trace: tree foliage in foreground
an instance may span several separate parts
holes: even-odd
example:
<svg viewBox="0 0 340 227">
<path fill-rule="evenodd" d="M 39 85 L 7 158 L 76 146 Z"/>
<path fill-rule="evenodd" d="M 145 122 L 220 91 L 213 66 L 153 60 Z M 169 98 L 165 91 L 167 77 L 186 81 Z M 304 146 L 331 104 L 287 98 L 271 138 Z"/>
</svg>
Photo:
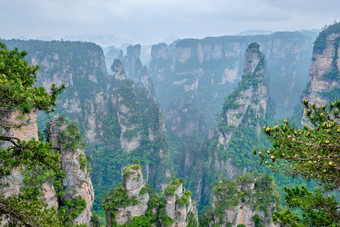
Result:
<svg viewBox="0 0 340 227">
<path fill-rule="evenodd" d="M 0 190 L 0 213 L 2 214 L 0 224 L 7 222 L 8 226 L 62 226 L 60 219 L 57 215 L 55 208 L 48 208 L 39 198 L 40 192 L 39 190 L 43 177 L 39 174 L 46 173 L 46 178 L 50 172 L 56 173 L 60 171 L 60 158 L 59 154 L 52 151 L 51 144 L 35 140 L 21 141 L 20 139 L 6 134 L 10 129 L 22 127 L 25 122 L 25 114 L 35 110 L 54 111 L 53 107 L 56 103 L 57 95 L 64 89 L 64 85 L 57 87 L 54 83 L 49 94 L 43 86 L 39 87 L 34 86 L 37 79 L 37 74 L 38 66 L 29 66 L 25 59 L 26 51 L 20 52 L 16 49 L 12 50 L 8 50 L 4 44 L 0 42 L 0 139 L 0 143 L 5 141 L 10 144 L 7 148 L 0 147 L 0 179 L 4 179 L 7 176 L 15 169 L 19 168 L 24 174 L 29 174 L 30 178 L 29 180 L 35 184 L 26 185 L 20 194 L 7 197 L 3 194 L 3 189 Z M 21 123 L 12 123 L 7 121 L 8 115 L 14 112 L 17 113 Z M 53 179 L 44 179 L 47 180 L 55 180 Z M 0 185 L 2 187 L 7 185 Z"/>
<path fill-rule="evenodd" d="M 290 124 L 286 119 L 281 125 L 273 127 L 264 126 L 264 131 L 272 142 L 272 148 L 266 151 L 256 152 L 268 166 L 274 170 L 283 172 L 292 175 L 298 175 L 316 182 L 323 188 L 314 192 L 310 192 L 303 186 L 290 189 L 285 187 L 287 194 L 285 199 L 289 208 L 295 208 L 303 211 L 302 217 L 295 216 L 291 210 L 287 209 L 282 212 L 276 212 L 273 218 L 280 222 L 294 226 L 336 226 L 340 224 L 339 204 L 332 196 L 325 195 L 325 191 L 335 190 L 339 190 L 340 182 L 340 128 L 339 119 L 340 101 L 336 101 L 328 105 L 324 105 L 317 107 L 315 103 L 310 103 L 305 99 L 302 100 L 305 108 L 305 116 L 306 124 L 301 128 L 297 128 Z"/>
</svg>

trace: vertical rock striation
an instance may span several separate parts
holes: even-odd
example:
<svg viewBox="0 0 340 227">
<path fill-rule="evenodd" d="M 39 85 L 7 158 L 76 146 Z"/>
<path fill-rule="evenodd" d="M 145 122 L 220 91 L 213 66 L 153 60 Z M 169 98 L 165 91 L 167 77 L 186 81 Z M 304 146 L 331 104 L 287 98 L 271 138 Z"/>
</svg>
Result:
<svg viewBox="0 0 340 227">
<path fill-rule="evenodd" d="M 267 227 L 280 226 L 274 224 L 271 219 L 273 213 L 280 205 L 280 197 L 273 182 L 273 178 L 263 174 L 254 177 L 249 174 L 245 174 L 232 181 L 225 179 L 222 180 L 214 186 L 214 192 L 212 208 L 212 217 L 210 226 L 214 226 L 214 224 L 219 224 L 219 226 L 237 226 L 242 224 L 245 226 L 269 226 Z"/>
<path fill-rule="evenodd" d="M 13 111 L 9 112 L 2 112 L 2 121 L 0 124 L 1 134 L 7 136 L 16 138 L 20 140 L 27 141 L 33 139 L 38 140 L 37 112 L 38 111 L 33 111 L 27 114 L 22 115 L 19 111 Z M 3 184 L 0 189 L 5 197 L 7 197 L 19 194 L 21 190 L 25 185 L 23 181 L 24 177 L 22 173 L 21 168 L 12 169 L 12 170 L 10 175 L 0 179 L 1 184 Z M 57 197 L 56 192 L 53 186 L 50 182 L 44 182 L 41 186 L 40 190 L 43 194 L 39 197 L 50 207 L 54 206 L 54 207 L 58 208 Z M 0 147 L 6 148 L 11 145 L 8 141 L 4 143 L 0 144 Z"/>
<path fill-rule="evenodd" d="M 195 203 L 191 198 L 191 192 L 186 190 L 183 185 L 183 179 L 173 179 L 165 188 L 161 196 L 154 192 L 152 188 L 147 188 L 144 183 L 142 172 L 140 164 L 133 164 L 123 168 L 123 183 L 115 187 L 106 199 L 104 206 L 106 213 L 107 226 L 129 225 L 134 226 L 172 226 L 176 227 L 193 226 L 198 226 L 198 217 Z"/>
<path fill-rule="evenodd" d="M 340 77 L 340 44 L 340 23 L 336 23 L 324 29 L 319 35 L 316 40 L 314 44 L 312 60 L 310 65 L 309 72 L 310 83 L 308 85 L 306 89 L 307 91 L 304 95 L 309 101 L 314 102 L 319 105 L 325 104 L 332 101 L 340 96 L 340 85 L 339 81 Z"/>
<path fill-rule="evenodd" d="M 42 85 L 48 90 L 53 82 L 58 86 L 65 83 L 66 88 L 64 92 L 58 97 L 56 111 L 58 113 L 64 113 L 69 118 L 76 122 L 83 131 L 88 143 L 100 142 L 103 134 L 102 127 L 102 122 L 105 115 L 105 107 L 104 95 L 108 85 L 107 81 L 109 76 L 106 70 L 104 57 L 102 49 L 96 44 L 90 43 L 63 41 L 49 41 L 51 42 L 32 40 L 27 41 L 15 40 L 4 41 L 8 48 L 18 47 L 17 48 L 29 52 L 25 59 L 33 65 L 39 64 L 38 78 L 37 85 Z M 39 125 L 42 129 L 47 121 L 43 116 L 39 114 Z M 99 110 L 104 113 L 99 115 Z"/>
<path fill-rule="evenodd" d="M 120 57 L 125 69 L 126 69 L 127 78 L 128 78 L 136 82 L 140 81 L 144 73 L 143 70 L 143 66 L 140 59 L 141 49 L 141 44 L 137 44 L 133 46 L 132 45 L 128 46 L 127 49 L 126 56 L 122 56 Z"/>
<path fill-rule="evenodd" d="M 179 227 L 183 227 L 188 226 L 190 222 L 193 226 L 197 225 L 198 221 L 197 209 L 195 203 L 191 198 L 191 192 L 186 190 L 181 182 L 177 180 L 172 181 L 170 185 L 165 188 L 165 196 L 166 204 L 165 208 L 168 216 L 175 221 L 171 226 Z"/>
<path fill-rule="evenodd" d="M 237 129 L 241 124 L 245 127 L 255 127 L 258 135 L 261 130 L 260 121 L 266 118 L 268 110 L 269 91 L 268 84 L 268 79 L 265 70 L 264 56 L 260 50 L 259 44 L 255 43 L 251 43 L 246 51 L 244 63 L 242 80 L 234 92 L 228 96 L 224 104 L 222 115 L 222 120 L 219 126 L 219 144 L 220 144 L 227 148 L 230 140 L 234 134 L 233 129 Z"/>
<path fill-rule="evenodd" d="M 249 43 L 258 42 L 261 46 L 261 50 L 265 54 L 268 64 L 268 72 L 271 77 L 270 84 L 271 89 L 269 93 L 276 105 L 276 116 L 281 118 L 290 116 L 294 112 L 294 107 L 299 101 L 298 97 L 304 88 L 307 81 L 308 64 L 310 60 L 312 43 L 315 35 L 309 35 L 298 32 L 279 32 L 268 35 L 208 37 L 203 39 L 186 39 L 178 40 L 170 45 L 164 43 L 153 45 L 151 51 L 151 60 L 149 70 L 149 74 L 154 83 L 157 99 L 163 109 L 167 125 L 180 118 L 184 122 L 198 119 L 194 116 L 200 115 L 204 119 L 207 129 L 215 127 L 215 115 L 220 112 L 224 98 L 232 92 L 242 78 L 242 67 L 243 57 Z M 189 103 L 200 112 L 192 116 L 190 112 L 186 113 L 179 111 L 174 116 L 174 103 L 179 106 L 183 103 Z M 183 127 L 176 127 L 174 135 L 198 133 L 203 132 L 193 127 L 191 132 L 183 131 Z"/>
<path fill-rule="evenodd" d="M 139 59 L 140 47 L 136 46 L 128 50 L 131 66 L 124 70 L 124 62 L 117 60 L 112 64 L 113 76 L 107 73 L 102 49 L 97 45 L 92 43 L 55 41 L 48 42 L 29 40 L 31 41 L 9 40 L 5 44 L 10 48 L 16 47 L 28 50 L 27 60 L 33 64 L 40 63 L 40 69 L 38 73 L 38 84 L 43 83 L 46 88 L 54 82 L 58 85 L 64 83 L 66 87 L 65 91 L 58 97 L 56 109 L 56 113 L 63 113 L 71 120 L 77 123 L 84 135 L 87 144 L 86 153 L 92 156 L 92 174 L 94 187 L 96 191 L 96 202 L 93 209 L 101 209 L 100 198 L 105 192 L 111 190 L 121 179 L 121 169 L 135 158 L 139 158 L 146 167 L 145 172 L 146 180 L 160 187 L 164 184 L 171 173 L 171 162 L 169 158 L 169 149 L 165 134 L 165 126 L 162 113 L 154 98 L 152 84 L 147 77 L 147 72 L 142 68 Z M 146 88 L 138 86 L 127 78 L 127 73 L 131 74 L 135 72 L 141 73 L 139 78 Z M 46 116 L 39 115 L 39 123 L 42 129 L 46 120 Z M 105 165 L 110 167 L 102 171 Z"/>
<path fill-rule="evenodd" d="M 78 143 L 80 141 L 71 140 L 75 132 L 71 127 L 77 127 L 71 124 L 67 125 L 65 119 L 59 116 L 56 116 L 49 122 L 47 127 L 48 135 L 48 140 L 53 143 L 53 148 L 59 151 L 61 160 L 61 169 L 66 172 L 66 176 L 62 183 L 65 190 L 65 194 L 61 196 L 61 203 L 63 204 L 67 201 L 71 201 L 79 197 L 84 200 L 86 204 L 83 210 L 73 221 L 74 224 L 85 224 L 89 226 L 92 214 L 91 210 L 94 199 L 94 191 L 86 163 L 86 159 L 84 151 Z"/>
<path fill-rule="evenodd" d="M 218 174 L 231 178 L 246 172 L 252 171 L 256 169 L 258 165 L 255 157 L 251 154 L 251 150 L 257 145 L 261 145 L 260 131 L 262 126 L 270 115 L 269 92 L 268 78 L 265 68 L 265 60 L 258 43 L 250 43 L 245 54 L 242 79 L 235 90 L 225 100 L 221 114 L 221 118 L 218 124 L 218 130 L 216 134 L 202 141 L 189 141 L 189 144 L 199 144 L 190 149 L 184 146 L 182 152 L 179 175 L 185 177 L 188 184 L 195 194 L 194 199 L 201 205 L 208 203 L 207 199 L 211 193 L 211 184 L 216 179 Z"/>
<path fill-rule="evenodd" d="M 122 203 L 128 203 L 127 206 L 121 207 L 121 204 L 113 204 L 112 198 L 110 197 L 107 198 L 107 202 L 109 206 L 115 206 L 108 210 L 107 210 L 106 214 L 107 226 L 114 226 L 113 223 L 115 223 L 118 225 L 122 225 L 126 224 L 132 220 L 133 218 L 145 215 L 145 213 L 148 207 L 149 195 L 146 190 L 140 165 L 136 164 L 135 165 L 127 166 L 123 169 L 123 180 L 122 191 L 125 195 L 127 197 L 125 201 L 122 201 Z M 115 215 L 112 214 L 112 210 L 115 210 Z"/>
</svg>

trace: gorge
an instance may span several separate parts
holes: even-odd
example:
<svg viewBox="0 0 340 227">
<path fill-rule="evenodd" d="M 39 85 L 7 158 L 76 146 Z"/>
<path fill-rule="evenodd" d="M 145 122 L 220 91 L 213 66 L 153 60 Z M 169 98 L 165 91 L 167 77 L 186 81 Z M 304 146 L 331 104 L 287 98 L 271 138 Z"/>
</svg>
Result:
<svg viewBox="0 0 340 227">
<path fill-rule="evenodd" d="M 263 125 L 273 125 L 287 118 L 295 118 L 294 122 L 304 123 L 301 101 L 303 97 L 322 106 L 339 98 L 340 32 L 340 23 L 336 23 L 321 32 L 316 39 L 316 34 L 307 32 L 282 32 L 257 36 L 227 36 L 177 40 L 170 44 L 160 43 L 152 46 L 150 66 L 143 66 L 140 59 L 141 44 L 127 46 L 126 56 L 121 52 L 110 61 L 110 66 L 105 65 L 108 60 L 100 46 L 89 42 L 21 40 L 1 40 L 10 49 L 28 50 L 26 58 L 30 65 L 39 65 L 37 85 L 50 89 L 53 83 L 57 86 L 65 84 L 66 88 L 58 97 L 54 113 L 30 112 L 25 118 L 28 124 L 18 129 L 7 130 L 4 123 L 17 121 L 19 113 L 13 112 L 2 116 L 1 134 L 18 138 L 23 141 L 32 139 L 49 141 L 53 144 L 51 149 L 60 155 L 60 167 L 66 176 L 56 174 L 53 179 L 61 179 L 61 190 L 55 182 L 46 180 L 40 184 L 41 199 L 56 210 L 65 209 L 68 216 L 64 223 L 95 225 L 90 216 L 97 216 L 102 225 L 111 226 L 221 226 L 277 226 L 271 218 L 275 211 L 282 209 L 280 193 L 283 187 L 305 183 L 312 188 L 313 184 L 300 178 L 295 179 L 272 172 L 268 167 L 260 164 L 260 159 L 251 152 L 256 148 L 266 149 L 271 146 L 263 132 Z M 7 197 L 19 194 L 22 187 L 28 187 L 20 168 L 13 170 L 9 176 L 1 177 L 1 182 L 8 184 L 0 190 Z M 10 143 L 3 143 L 1 148 L 9 147 Z"/>
</svg>

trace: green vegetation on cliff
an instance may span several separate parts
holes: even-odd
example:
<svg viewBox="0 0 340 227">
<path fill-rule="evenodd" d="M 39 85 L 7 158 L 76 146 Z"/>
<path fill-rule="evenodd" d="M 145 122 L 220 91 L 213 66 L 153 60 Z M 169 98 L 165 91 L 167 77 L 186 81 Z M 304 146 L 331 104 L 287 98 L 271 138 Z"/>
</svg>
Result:
<svg viewBox="0 0 340 227">
<path fill-rule="evenodd" d="M 281 208 L 280 196 L 274 183 L 274 178 L 266 174 L 250 173 L 252 174 L 247 173 L 235 178 L 235 180 L 231 180 L 227 178 L 224 178 L 214 183 L 213 192 L 214 199 L 212 207 L 206 207 L 203 216 L 200 216 L 200 226 L 207 226 L 210 224 L 235 224 L 226 213 L 229 211 L 235 211 L 237 213 L 241 212 L 236 209 L 244 209 L 241 207 L 246 206 L 250 208 L 250 212 L 256 213 L 253 218 L 255 223 L 256 221 L 264 225 L 271 221 L 271 216 L 275 210 L 277 210 Z M 262 219 L 258 216 L 261 215 Z"/>
<path fill-rule="evenodd" d="M 24 187 L 20 193 L 11 195 L 7 197 L 4 194 L 6 189 L 1 188 L 0 199 L 0 212 L 7 221 L 9 225 L 48 225 L 61 226 L 61 222 L 57 217 L 56 208 L 47 208 L 45 204 L 39 198 L 41 180 L 60 171 L 60 157 L 58 153 L 52 151 L 52 144 L 34 140 L 24 141 L 14 135 L 7 135 L 8 131 L 22 127 L 25 123 L 26 115 L 35 110 L 54 111 L 55 102 L 58 94 L 63 90 L 63 86 L 58 87 L 53 84 L 51 88 L 51 93 L 47 93 L 44 87 L 35 87 L 38 66 L 29 66 L 25 59 L 26 51 L 20 52 L 16 49 L 12 50 L 8 50 L 4 44 L 0 42 L 0 96 L 1 100 L 0 109 L 0 142 L 10 142 L 0 149 L 0 176 L 1 180 L 10 175 L 13 170 L 21 166 L 25 166 L 26 173 L 30 173 L 30 178 L 34 181 Z M 17 117 L 23 121 L 9 122 L 9 114 L 17 113 Z M 45 176 L 38 175 L 45 171 Z M 6 184 L 1 186 L 6 187 Z"/>
<path fill-rule="evenodd" d="M 160 195 L 156 192 L 153 186 L 149 183 L 141 188 L 139 194 L 136 196 L 129 196 L 129 192 L 125 185 L 138 184 L 139 179 L 135 179 L 134 174 L 138 173 L 138 177 L 143 177 L 137 172 L 141 171 L 141 167 L 139 161 L 134 164 L 124 167 L 123 174 L 124 183 L 120 184 L 113 189 L 111 193 L 107 196 L 103 205 L 103 208 L 106 212 L 106 217 L 107 221 L 111 221 L 111 223 L 107 223 L 108 226 L 114 226 L 118 225 L 116 218 L 119 216 L 121 222 L 126 222 L 122 225 L 127 227 L 142 226 L 149 226 L 153 225 L 160 226 L 167 226 L 172 224 L 176 221 L 168 216 L 167 211 L 167 207 L 170 203 L 173 210 L 178 209 L 175 207 L 180 207 L 184 206 L 188 208 L 191 202 L 191 191 L 186 191 L 183 193 L 180 189 L 183 185 L 183 179 L 177 179 L 173 177 L 170 180 L 164 190 Z M 197 222 L 193 213 L 189 212 L 186 220 L 184 221 L 188 223 L 188 226 L 197 226 Z M 137 209 L 146 211 L 143 215 L 132 217 L 129 213 L 128 209 L 133 210 Z M 143 205 L 138 205 L 141 198 L 148 198 L 148 202 Z M 123 216 L 127 216 L 127 220 L 122 218 Z M 139 207 L 132 207 L 137 205 Z M 175 201 L 172 200 L 173 197 Z"/>
<path fill-rule="evenodd" d="M 96 144 L 90 145 L 88 150 L 92 157 L 92 173 L 96 196 L 94 207 L 95 210 L 100 210 L 101 199 L 105 193 L 109 191 L 121 181 L 121 169 L 136 159 L 140 160 L 141 164 L 147 166 L 149 173 L 144 169 L 144 174 L 153 185 L 159 187 L 162 183 L 166 181 L 167 176 L 165 175 L 167 171 L 171 174 L 171 161 L 169 157 L 168 145 L 163 127 L 162 116 L 159 107 L 152 98 L 147 97 L 147 91 L 142 88 L 136 87 L 133 82 L 128 80 L 124 81 L 113 80 L 114 89 L 111 91 L 118 100 L 116 104 L 111 104 L 108 110 L 109 114 L 105 117 L 102 128 L 104 135 L 102 141 Z M 128 150 L 123 146 L 126 144 L 137 144 L 134 149 Z M 125 131 L 123 132 L 121 127 L 125 127 Z M 126 109 L 129 113 L 125 113 Z"/>
<path fill-rule="evenodd" d="M 327 42 L 326 37 L 331 34 L 339 32 L 340 28 L 340 22 L 334 24 L 329 26 L 325 26 L 322 30 L 322 31 L 316 39 L 314 43 L 313 51 L 318 53 L 322 53 L 322 51 L 326 48 Z"/>
</svg>

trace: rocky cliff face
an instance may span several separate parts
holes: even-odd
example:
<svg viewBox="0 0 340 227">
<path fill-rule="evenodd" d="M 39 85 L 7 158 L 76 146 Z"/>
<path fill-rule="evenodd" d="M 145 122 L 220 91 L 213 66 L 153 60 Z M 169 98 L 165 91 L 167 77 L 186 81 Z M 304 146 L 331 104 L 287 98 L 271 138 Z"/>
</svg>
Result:
<svg viewBox="0 0 340 227">
<path fill-rule="evenodd" d="M 38 140 L 37 112 L 37 111 L 33 111 L 27 114 L 23 114 L 18 111 L 1 111 L 0 133 L 5 136 L 16 138 L 22 141 L 28 141 L 33 139 Z M 23 192 L 26 186 L 24 182 L 24 172 L 23 174 L 24 167 L 20 166 L 12 169 L 10 175 L 5 176 L 0 178 L 0 191 L 2 195 L 6 198 L 17 195 Z M 46 181 L 41 183 L 40 189 L 41 195 L 38 195 L 40 199 L 47 204 L 47 207 L 55 207 L 57 210 L 59 207 L 56 190 L 53 185 L 50 181 Z M 0 142 L 0 148 L 6 148 L 13 145 L 8 142 Z M 1 226 L 6 226 L 8 219 L 2 215 L 2 222 Z"/>
<path fill-rule="evenodd" d="M 87 141 L 91 143 L 100 141 L 103 132 L 102 128 L 103 114 L 98 114 L 99 110 L 104 111 L 104 92 L 106 88 L 108 77 L 105 66 L 104 57 L 102 50 L 99 46 L 92 43 L 51 41 L 52 42 L 39 41 L 29 40 L 31 41 L 9 40 L 4 42 L 10 49 L 14 47 L 27 50 L 28 54 L 26 58 L 32 65 L 39 64 L 38 78 L 37 85 L 43 85 L 48 90 L 53 82 L 58 85 L 65 84 L 67 88 L 64 93 L 58 96 L 56 112 L 66 114 L 66 116 L 76 122 L 83 131 Z M 46 122 L 43 116 L 39 115 L 39 123 L 42 128 Z"/>
<path fill-rule="evenodd" d="M 1 111 L 1 117 L 2 121 L 0 124 L 0 133 L 6 135 L 6 136 L 15 137 L 21 140 L 27 141 L 33 139 L 38 140 L 37 114 L 37 111 L 33 111 L 28 114 L 23 115 L 23 117 L 18 117 L 23 114 L 18 111 Z M 7 143 L 4 143 L 0 144 L 0 147 L 7 147 L 11 144 Z"/>
<path fill-rule="evenodd" d="M 16 111 L 3 112 L 2 110 L 1 114 L 0 133 L 5 136 L 14 137 L 26 141 L 33 139 L 38 140 L 38 136 L 37 117 L 37 112 L 33 110 L 30 114 L 25 114 L 23 118 L 19 118 L 20 112 Z M 7 197 L 19 194 L 21 191 L 21 187 L 25 186 L 24 185 L 23 180 L 24 177 L 22 173 L 20 168 L 16 168 L 11 170 L 11 175 L 4 177 L 0 179 L 1 186 L 0 189 L 3 195 Z M 0 148 L 6 148 L 12 144 L 9 142 L 0 142 Z M 48 202 L 47 200 L 44 202 Z"/>
<path fill-rule="evenodd" d="M 143 175 L 141 169 L 139 165 L 132 165 L 124 168 L 123 173 L 123 186 L 122 190 L 126 197 L 127 197 L 126 201 L 121 201 L 123 202 L 132 201 L 126 206 L 122 207 L 118 206 L 121 204 L 116 204 L 115 211 L 116 211 L 114 216 L 111 209 L 107 210 L 106 213 L 107 226 L 115 226 L 113 223 L 117 225 L 122 225 L 126 224 L 136 217 L 143 216 L 148 208 L 149 195 L 146 190 L 145 184 L 143 179 Z M 109 206 L 114 206 L 113 202 L 109 201 L 113 198 L 110 197 L 106 199 Z"/>
<path fill-rule="evenodd" d="M 183 185 L 183 181 L 179 179 L 174 179 L 165 186 L 164 191 L 160 197 L 151 188 L 147 188 L 144 183 L 141 167 L 139 164 L 134 164 L 123 168 L 123 184 L 116 186 L 107 198 L 104 207 L 106 214 L 107 226 L 127 225 L 134 226 L 172 226 L 176 227 L 193 226 L 198 226 L 198 217 L 195 203 L 191 198 L 191 192 L 186 190 Z"/>
<path fill-rule="evenodd" d="M 67 125 L 63 118 L 57 116 L 52 119 L 47 126 L 48 136 L 48 140 L 53 143 L 53 147 L 60 152 L 61 166 L 62 170 L 67 174 L 62 183 L 65 190 L 65 194 L 61 196 L 60 200 L 63 205 L 68 201 L 72 201 L 79 197 L 84 200 L 86 204 L 81 213 L 74 219 L 73 223 L 82 225 L 85 224 L 89 226 L 92 214 L 91 210 L 94 199 L 94 192 L 92 182 L 86 164 L 87 163 L 84 151 L 80 146 L 76 146 L 75 141 L 69 139 L 67 136 L 71 137 L 76 135 L 69 134 L 75 132 L 70 128 L 76 126 Z"/>
<path fill-rule="evenodd" d="M 200 114 L 198 109 L 194 108 L 196 107 L 190 103 L 181 102 L 181 101 L 177 102 L 175 101 L 169 105 L 169 109 L 166 118 L 167 126 L 167 130 L 171 133 L 176 133 L 177 136 L 182 137 L 189 135 L 193 132 L 202 132 L 206 130 L 206 125 L 204 117 Z M 189 116 L 191 118 L 185 118 Z"/>
<path fill-rule="evenodd" d="M 303 89 L 308 79 L 307 74 L 313 39 L 298 32 L 282 32 L 269 35 L 233 37 L 229 36 L 201 39 L 203 40 L 191 39 L 178 40 L 170 45 L 158 44 L 152 47 L 151 57 L 152 57 L 149 69 L 149 74 L 155 86 L 157 99 L 164 111 L 168 124 L 177 119 L 197 119 L 179 111 L 174 116 L 174 109 L 171 103 L 190 103 L 205 120 L 205 124 L 210 128 L 214 127 L 214 117 L 220 110 L 225 96 L 230 94 L 242 77 L 243 57 L 249 43 L 258 42 L 261 46 L 261 50 L 266 57 L 268 64 L 268 72 L 271 77 L 270 82 L 271 89 L 270 94 L 277 107 L 277 117 L 286 117 L 293 113 L 293 106 L 299 102 L 299 95 Z M 178 127 L 175 134 L 183 134 L 182 128 Z M 196 131 L 195 127 L 189 132 L 185 132 L 186 136 Z M 171 114 L 171 118 L 167 114 Z"/>
<path fill-rule="evenodd" d="M 198 218 L 197 211 L 195 203 L 191 198 L 191 192 L 186 190 L 183 185 L 183 183 L 174 181 L 165 188 L 165 194 L 166 204 L 165 208 L 168 216 L 175 221 L 172 226 L 180 227 L 184 227 L 189 225 L 190 223 L 195 226 L 198 222 Z"/>
<path fill-rule="evenodd" d="M 222 120 L 219 125 L 219 144 L 224 146 L 226 150 L 229 142 L 234 135 L 233 129 L 237 129 L 242 124 L 243 127 L 255 127 L 257 133 L 260 134 L 261 128 L 260 121 L 266 118 L 268 110 L 269 91 L 268 84 L 268 78 L 265 71 L 265 65 L 264 56 L 260 50 L 259 44 L 255 43 L 251 43 L 248 48 L 245 54 L 242 80 L 234 92 L 228 96 L 224 104 L 222 115 Z"/>
<path fill-rule="evenodd" d="M 339 81 L 340 75 L 340 44 L 340 23 L 336 23 L 326 28 L 320 33 L 315 42 L 313 50 L 313 55 L 309 70 L 310 82 L 307 87 L 307 91 L 304 95 L 309 101 L 314 102 L 319 105 L 325 104 L 339 97 L 340 93 L 340 85 Z"/>
<path fill-rule="evenodd" d="M 189 141 L 188 148 L 186 146 L 182 149 L 181 160 L 179 168 L 179 176 L 185 177 L 195 194 L 195 200 L 201 205 L 208 202 L 206 199 L 211 192 L 211 184 L 219 173 L 227 177 L 232 178 L 245 172 L 251 171 L 257 168 L 257 162 L 250 151 L 256 146 L 261 144 L 260 133 L 262 125 L 270 114 L 269 96 L 268 77 L 266 73 L 264 56 L 261 51 L 258 43 L 250 43 L 245 54 L 243 74 L 242 79 L 239 83 L 237 88 L 225 100 L 221 114 L 221 119 L 218 123 L 218 129 L 217 133 L 211 133 L 204 141 Z M 200 144 L 190 148 L 191 144 L 196 144 Z"/>
<path fill-rule="evenodd" d="M 62 184 L 65 188 L 65 195 L 59 198 L 53 184 L 49 181 L 43 182 L 40 187 L 41 195 L 38 197 L 45 202 L 48 207 L 54 207 L 57 209 L 64 205 L 65 200 L 71 200 L 78 196 L 80 196 L 86 203 L 86 207 L 84 207 L 84 211 L 77 216 L 72 222 L 78 224 L 90 224 L 91 212 L 92 205 L 94 198 L 93 189 L 89 174 L 85 166 L 82 167 L 80 163 L 80 158 L 86 164 L 86 158 L 83 150 L 79 150 L 74 151 L 65 149 L 63 145 L 60 141 L 60 132 L 67 129 L 65 122 L 61 122 L 56 116 L 50 123 L 48 128 L 50 139 L 54 144 L 54 148 L 60 152 L 62 170 L 67 174 Z M 38 140 L 37 113 L 38 112 L 34 111 L 19 118 L 19 112 L 12 112 L 7 114 L 3 119 L 2 126 L 7 125 L 11 125 L 12 129 L 6 131 L 6 126 L 3 134 L 27 141 L 31 139 Z M 12 196 L 20 193 L 25 184 L 23 181 L 24 177 L 20 168 L 12 170 L 11 175 L 5 177 L 1 179 L 1 183 L 6 183 L 5 187 L 0 189 L 6 197 Z"/>
<path fill-rule="evenodd" d="M 132 81 L 126 79 L 126 73 L 133 73 L 132 67 L 138 69 L 139 55 L 138 46 L 128 50 L 128 55 L 132 66 L 125 70 L 122 62 L 118 60 L 114 61 L 112 68 L 114 75 L 110 76 L 106 71 L 103 53 L 100 47 L 92 43 L 54 41 L 50 42 L 9 40 L 4 42 L 10 48 L 17 47 L 21 49 L 26 49 L 28 53 L 27 60 L 32 63 L 40 63 L 40 69 L 38 73 L 38 84 L 43 83 L 46 88 L 54 82 L 58 85 L 63 83 L 67 86 L 64 93 L 58 97 L 56 113 L 65 113 L 66 117 L 77 123 L 84 135 L 87 146 L 86 151 L 93 159 L 92 168 L 93 183 L 96 195 L 95 209 L 100 209 L 100 197 L 107 191 L 111 190 L 121 179 L 121 171 L 124 166 L 129 164 L 135 158 L 139 158 L 146 167 L 145 172 L 146 179 L 159 187 L 163 185 L 171 174 L 171 164 L 168 147 L 165 135 L 165 127 L 162 114 L 151 93 L 152 85 L 148 79 L 141 76 L 146 85 L 147 89 L 136 86 Z M 46 116 L 40 116 L 39 122 L 43 128 Z"/>
<path fill-rule="evenodd" d="M 120 60 L 121 60 L 126 70 L 127 76 L 130 79 L 136 82 L 139 82 L 145 73 L 143 66 L 140 59 L 141 49 L 141 44 L 137 44 L 133 46 L 128 46 L 126 52 L 126 56 L 120 56 Z"/>
<path fill-rule="evenodd" d="M 110 107 L 114 112 L 115 116 L 110 118 L 115 120 L 114 124 L 118 125 L 117 137 L 119 133 L 119 144 L 121 149 L 126 152 L 130 153 L 131 157 L 137 158 L 141 158 L 148 152 L 161 160 L 162 164 L 157 162 L 145 163 L 146 169 L 146 181 L 150 181 L 159 187 L 163 185 L 167 178 L 171 176 L 171 168 L 168 149 L 166 140 L 165 125 L 161 111 L 154 98 L 150 93 L 150 89 L 137 87 L 133 82 L 126 79 L 122 79 L 111 86 L 108 91 L 108 94 L 111 94 L 109 98 L 111 102 Z M 124 68 L 120 72 L 121 78 L 125 78 L 127 77 L 124 73 Z M 115 65 L 122 65 L 118 59 Z M 128 164 L 126 159 L 123 163 Z M 105 130 L 109 129 L 104 126 Z M 109 119 L 108 115 L 105 119 Z M 109 139 L 107 136 L 105 140 Z M 107 141 L 111 143 L 113 141 Z"/>
<path fill-rule="evenodd" d="M 214 186 L 214 194 L 212 208 L 212 219 L 210 226 L 217 224 L 220 226 L 237 226 L 242 224 L 246 226 L 280 226 L 274 224 L 271 220 L 273 213 L 280 204 L 280 199 L 273 183 L 273 178 L 265 175 L 261 175 L 254 179 L 250 174 L 244 175 L 238 178 L 234 181 L 224 179 L 222 180 Z"/>
<path fill-rule="evenodd" d="M 125 80 L 126 78 L 126 76 L 124 68 L 120 60 L 116 59 L 115 59 L 112 64 L 111 69 L 114 73 L 114 75 L 115 79 L 120 80 Z"/>
<path fill-rule="evenodd" d="M 140 59 L 141 51 L 141 44 L 137 44 L 133 46 L 132 45 L 128 46 L 126 50 L 126 57 L 122 52 L 119 58 L 122 63 L 122 64 L 126 70 L 126 77 L 131 80 L 133 80 L 136 84 L 141 86 L 145 88 L 148 93 L 148 97 L 154 99 L 155 99 L 155 95 L 154 86 L 148 74 L 148 72 L 147 67 L 142 65 L 142 63 Z"/>
</svg>

